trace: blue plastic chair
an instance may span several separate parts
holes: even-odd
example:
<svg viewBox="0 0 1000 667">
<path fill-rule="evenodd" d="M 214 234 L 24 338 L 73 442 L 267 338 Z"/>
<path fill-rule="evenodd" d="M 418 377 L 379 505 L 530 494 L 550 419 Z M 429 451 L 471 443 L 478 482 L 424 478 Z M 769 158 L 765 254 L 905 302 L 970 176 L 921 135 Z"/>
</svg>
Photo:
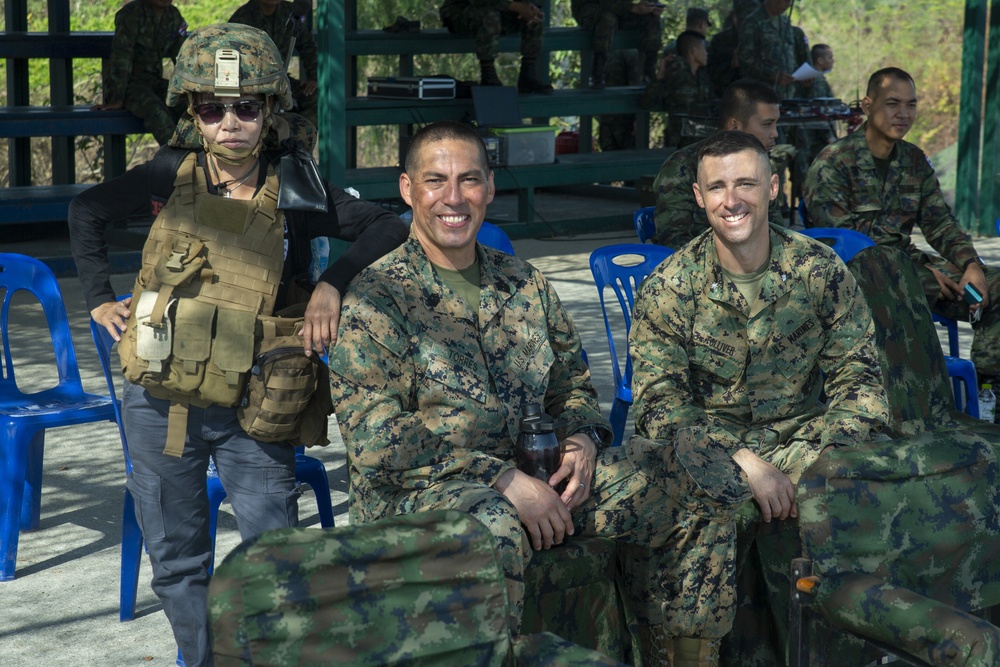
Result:
<svg viewBox="0 0 1000 667">
<path fill-rule="evenodd" d="M 2 333 L 3 358 L 0 364 L 0 497 L 0 582 L 15 579 L 16 556 L 20 529 L 32 530 L 39 528 L 43 453 L 46 429 L 115 419 L 113 401 L 109 397 L 86 393 L 83 389 L 66 311 L 56 277 L 46 265 L 34 258 L 18 254 L 0 253 L 0 290 L 3 294 L 0 310 L 0 329 Z M 14 294 L 23 291 L 37 299 L 46 318 L 58 377 L 57 385 L 26 395 L 18 387 L 11 350 L 11 300 Z M 36 329 L 30 329 L 22 325 L 15 333 L 35 343 L 44 340 Z"/>
<path fill-rule="evenodd" d="M 672 249 L 654 244 L 617 244 L 598 248 L 591 253 L 590 265 L 599 294 L 608 340 L 615 386 L 615 398 L 611 408 L 610 420 L 614 437 L 613 445 L 618 446 L 622 442 L 628 411 L 632 403 L 631 379 L 632 375 L 632 364 L 628 351 L 627 336 L 630 328 L 636 293 L 641 282 L 664 260 L 673 253 Z M 614 292 L 622 311 L 626 335 L 626 350 L 624 372 L 620 363 L 605 301 L 605 288 L 611 288 Z"/>
<path fill-rule="evenodd" d="M 976 418 L 979 418 L 978 399 L 976 395 L 978 389 L 976 372 L 973 362 L 958 357 L 957 323 L 942 316 L 934 315 L 935 320 L 943 323 L 948 329 L 950 355 L 945 355 L 946 366 L 953 383 L 953 392 L 957 408 Z M 840 228 L 807 228 L 801 231 L 804 235 L 827 242 L 846 264 L 862 249 L 875 245 L 874 241 L 862 233 L 853 230 Z"/>
<path fill-rule="evenodd" d="M 511 255 L 516 255 L 513 246 L 507 234 L 500 227 L 484 220 L 477 234 L 477 241 L 482 244 Z"/>
<path fill-rule="evenodd" d="M 655 207 L 650 206 L 637 209 L 633 215 L 633 223 L 640 243 L 645 243 L 652 240 L 656 230 L 654 216 Z"/>
<path fill-rule="evenodd" d="M 845 264 L 851 260 L 861 250 L 875 245 L 874 241 L 864 234 L 850 229 L 838 228 L 807 228 L 799 231 L 805 235 L 824 242 L 831 246 L 832 248 Z"/>
<path fill-rule="evenodd" d="M 120 575 L 120 622 L 134 620 L 143 540 L 135 514 L 134 500 L 126 488 L 124 494 L 122 525 L 122 547 Z M 323 463 L 316 458 L 305 455 L 303 447 L 296 447 L 296 482 L 309 484 L 316 495 L 321 527 L 329 528 L 335 525 L 328 477 Z M 114 419 L 118 426 L 125 462 L 126 474 L 131 474 L 132 466 L 120 410 L 120 402 L 117 398 L 111 360 L 111 352 L 115 341 L 104 327 L 91 320 L 91 331 L 114 408 Z M 209 519 L 209 529 L 214 553 L 219 508 L 227 495 L 213 463 L 207 473 L 207 490 L 210 510 Z M 213 564 L 208 567 L 211 573 Z"/>
</svg>

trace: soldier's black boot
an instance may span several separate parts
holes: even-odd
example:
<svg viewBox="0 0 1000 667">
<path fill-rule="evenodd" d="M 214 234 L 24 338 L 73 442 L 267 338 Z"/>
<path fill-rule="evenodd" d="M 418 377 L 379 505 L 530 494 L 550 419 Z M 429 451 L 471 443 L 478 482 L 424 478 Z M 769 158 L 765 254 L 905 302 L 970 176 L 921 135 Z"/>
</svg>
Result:
<svg viewBox="0 0 1000 667">
<path fill-rule="evenodd" d="M 503 86 L 502 80 L 500 80 L 495 67 L 495 61 L 491 60 L 487 61 L 480 61 L 481 73 L 481 78 L 480 85 L 485 86 Z"/>
<path fill-rule="evenodd" d="M 542 82 L 536 77 L 535 70 L 535 60 L 522 57 L 521 69 L 519 75 L 517 86 L 519 92 L 525 94 L 547 94 L 551 93 L 553 89 L 550 84 Z"/>
<path fill-rule="evenodd" d="M 606 54 L 602 53 L 595 53 L 593 56 L 592 70 L 590 80 L 590 88 L 594 90 L 603 90 L 606 86 L 605 72 L 606 66 Z"/>
</svg>

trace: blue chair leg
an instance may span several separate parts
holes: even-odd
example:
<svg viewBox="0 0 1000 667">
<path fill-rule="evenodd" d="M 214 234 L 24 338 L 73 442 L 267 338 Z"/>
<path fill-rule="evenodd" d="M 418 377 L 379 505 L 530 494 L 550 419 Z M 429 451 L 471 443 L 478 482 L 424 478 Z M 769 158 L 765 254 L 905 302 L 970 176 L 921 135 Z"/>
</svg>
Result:
<svg viewBox="0 0 1000 667">
<path fill-rule="evenodd" d="M 134 619 L 140 567 L 142 555 L 143 537 L 135 515 L 135 504 L 130 492 L 125 488 L 124 495 L 122 529 L 122 546 L 120 576 L 120 622 L 126 622 Z"/>
<path fill-rule="evenodd" d="M 611 422 L 613 435 L 613 446 L 618 446 L 622 444 L 625 425 L 630 404 L 619 398 L 615 398 L 612 405 L 609 421 Z"/>
<path fill-rule="evenodd" d="M 227 494 L 217 473 L 213 474 L 210 473 L 207 477 L 207 488 L 210 512 L 209 519 L 209 526 L 212 548 L 213 557 L 209 567 L 209 574 L 211 574 L 214 568 L 214 555 L 216 540 L 217 520 L 220 506 Z"/>
<path fill-rule="evenodd" d="M 20 529 L 28 531 L 40 529 L 40 510 L 45 430 L 41 429 L 35 432 L 29 445 L 20 521 Z"/>
<path fill-rule="evenodd" d="M 16 426 L 8 426 L 0 435 L 0 544 L 0 581 L 13 581 L 15 567 L 17 560 L 17 544 L 21 528 L 21 517 L 25 488 L 25 470 L 28 464 L 28 452 L 19 438 L 21 434 Z"/>
<path fill-rule="evenodd" d="M 978 388 L 977 376 L 974 364 L 970 360 L 958 358 L 946 355 L 945 360 L 949 376 L 953 378 L 953 388 L 957 408 L 962 410 L 964 405 L 964 412 L 968 415 L 978 419 L 980 417 L 977 392 Z"/>
<path fill-rule="evenodd" d="M 320 460 L 300 452 L 297 447 L 295 474 L 297 481 L 309 484 L 315 494 L 321 526 L 325 528 L 331 528 L 335 526 L 329 483 L 325 467 Z"/>
</svg>

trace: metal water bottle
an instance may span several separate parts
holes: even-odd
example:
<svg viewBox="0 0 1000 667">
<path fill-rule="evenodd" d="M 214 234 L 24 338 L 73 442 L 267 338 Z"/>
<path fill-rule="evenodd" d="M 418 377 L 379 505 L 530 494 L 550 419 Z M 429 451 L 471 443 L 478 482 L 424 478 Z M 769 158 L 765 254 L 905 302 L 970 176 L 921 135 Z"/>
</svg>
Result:
<svg viewBox="0 0 1000 667">
<path fill-rule="evenodd" d="M 515 454 L 518 470 L 547 483 L 552 474 L 556 472 L 561 464 L 562 448 L 555 431 L 561 423 L 542 411 L 542 406 L 536 403 L 523 406 L 519 427 L 519 433 L 515 450 Z M 554 488 L 560 494 L 566 486 L 566 479 Z"/>
</svg>

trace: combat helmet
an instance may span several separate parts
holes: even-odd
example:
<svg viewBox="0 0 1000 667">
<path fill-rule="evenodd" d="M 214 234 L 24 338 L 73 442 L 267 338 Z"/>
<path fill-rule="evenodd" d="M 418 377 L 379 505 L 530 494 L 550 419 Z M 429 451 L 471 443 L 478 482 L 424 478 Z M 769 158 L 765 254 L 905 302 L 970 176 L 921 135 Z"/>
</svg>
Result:
<svg viewBox="0 0 1000 667">
<path fill-rule="evenodd" d="M 282 56 L 269 36 L 262 30 L 242 24 L 227 23 L 208 26 L 191 32 L 181 47 L 168 87 L 167 106 L 173 106 L 190 93 L 213 93 L 219 97 L 259 94 L 276 97 L 278 107 L 287 109 L 292 107 L 291 91 Z"/>
</svg>

